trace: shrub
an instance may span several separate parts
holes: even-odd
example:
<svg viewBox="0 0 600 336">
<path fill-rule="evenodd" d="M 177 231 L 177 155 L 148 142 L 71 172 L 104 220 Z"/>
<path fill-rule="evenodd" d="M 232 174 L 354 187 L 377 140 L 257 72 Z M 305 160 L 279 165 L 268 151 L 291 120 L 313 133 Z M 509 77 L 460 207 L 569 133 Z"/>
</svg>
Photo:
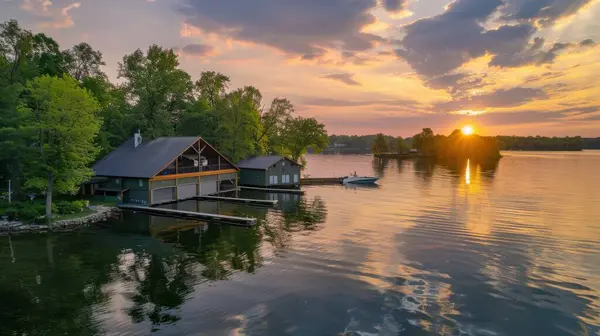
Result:
<svg viewBox="0 0 600 336">
<path fill-rule="evenodd" d="M 34 222 L 38 220 L 38 218 L 45 216 L 45 205 L 37 203 L 33 203 L 29 204 L 23 203 L 21 208 L 18 211 L 18 217 L 21 221 L 30 222 Z"/>
<path fill-rule="evenodd" d="M 64 201 L 58 202 L 57 201 L 56 206 L 58 214 L 64 215 L 69 214 L 73 214 L 81 212 L 87 205 L 87 201 L 83 200 L 77 200 L 72 202 L 68 201 Z"/>
</svg>

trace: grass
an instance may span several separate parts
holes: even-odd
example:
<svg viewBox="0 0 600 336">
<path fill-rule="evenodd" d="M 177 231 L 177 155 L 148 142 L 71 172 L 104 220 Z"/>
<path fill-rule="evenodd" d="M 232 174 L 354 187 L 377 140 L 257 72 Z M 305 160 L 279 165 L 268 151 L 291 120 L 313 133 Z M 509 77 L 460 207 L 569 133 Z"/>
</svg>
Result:
<svg viewBox="0 0 600 336">
<path fill-rule="evenodd" d="M 54 223 L 59 221 L 77 219 L 85 217 L 92 214 L 97 212 L 88 208 L 86 208 L 82 210 L 84 211 L 78 213 L 58 216 L 52 218 L 51 222 Z"/>
</svg>

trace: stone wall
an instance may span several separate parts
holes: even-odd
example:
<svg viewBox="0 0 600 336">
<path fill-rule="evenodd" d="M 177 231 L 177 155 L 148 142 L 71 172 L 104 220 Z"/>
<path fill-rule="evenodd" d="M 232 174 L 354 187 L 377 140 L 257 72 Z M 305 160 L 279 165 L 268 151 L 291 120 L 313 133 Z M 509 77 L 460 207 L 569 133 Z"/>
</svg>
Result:
<svg viewBox="0 0 600 336">
<path fill-rule="evenodd" d="M 98 206 L 89 208 L 96 211 L 95 212 L 84 217 L 58 221 L 47 225 L 25 224 L 17 221 L 9 222 L 0 220 L 0 236 L 13 235 L 27 233 L 37 233 L 56 232 L 73 230 L 80 227 L 99 222 L 105 221 L 114 213 L 118 211 L 118 208 L 113 207 Z"/>
</svg>

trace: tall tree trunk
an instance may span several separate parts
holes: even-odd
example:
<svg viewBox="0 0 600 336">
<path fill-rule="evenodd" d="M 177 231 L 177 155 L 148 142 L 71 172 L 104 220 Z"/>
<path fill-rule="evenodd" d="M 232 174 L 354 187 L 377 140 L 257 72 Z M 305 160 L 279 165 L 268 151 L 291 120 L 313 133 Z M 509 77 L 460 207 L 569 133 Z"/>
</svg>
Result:
<svg viewBox="0 0 600 336">
<path fill-rule="evenodd" d="M 46 194 L 46 219 L 48 219 L 49 220 L 52 216 L 52 199 L 53 181 L 53 177 L 52 173 L 48 173 L 48 184 Z"/>
</svg>

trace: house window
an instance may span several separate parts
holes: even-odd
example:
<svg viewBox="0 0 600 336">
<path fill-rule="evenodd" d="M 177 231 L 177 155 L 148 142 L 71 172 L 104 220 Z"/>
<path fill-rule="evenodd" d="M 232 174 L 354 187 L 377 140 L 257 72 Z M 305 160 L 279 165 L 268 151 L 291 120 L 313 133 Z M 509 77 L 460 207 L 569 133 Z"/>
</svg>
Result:
<svg viewBox="0 0 600 336">
<path fill-rule="evenodd" d="M 282 183 L 286 184 L 289 183 L 290 183 L 290 175 L 282 175 Z"/>
<path fill-rule="evenodd" d="M 138 185 L 139 187 L 143 187 L 144 184 L 142 179 L 139 179 L 138 181 Z"/>
<path fill-rule="evenodd" d="M 121 180 L 122 179 L 118 178 L 116 180 L 115 178 L 115 183 L 120 185 L 121 184 Z"/>
<path fill-rule="evenodd" d="M 282 164 L 283 167 L 285 167 L 285 161 L 283 161 Z"/>
<path fill-rule="evenodd" d="M 299 181 L 299 176 L 298 174 L 294 174 L 294 183 L 298 183 Z"/>
<path fill-rule="evenodd" d="M 270 184 L 278 184 L 278 176 L 274 175 L 270 176 Z"/>
</svg>

